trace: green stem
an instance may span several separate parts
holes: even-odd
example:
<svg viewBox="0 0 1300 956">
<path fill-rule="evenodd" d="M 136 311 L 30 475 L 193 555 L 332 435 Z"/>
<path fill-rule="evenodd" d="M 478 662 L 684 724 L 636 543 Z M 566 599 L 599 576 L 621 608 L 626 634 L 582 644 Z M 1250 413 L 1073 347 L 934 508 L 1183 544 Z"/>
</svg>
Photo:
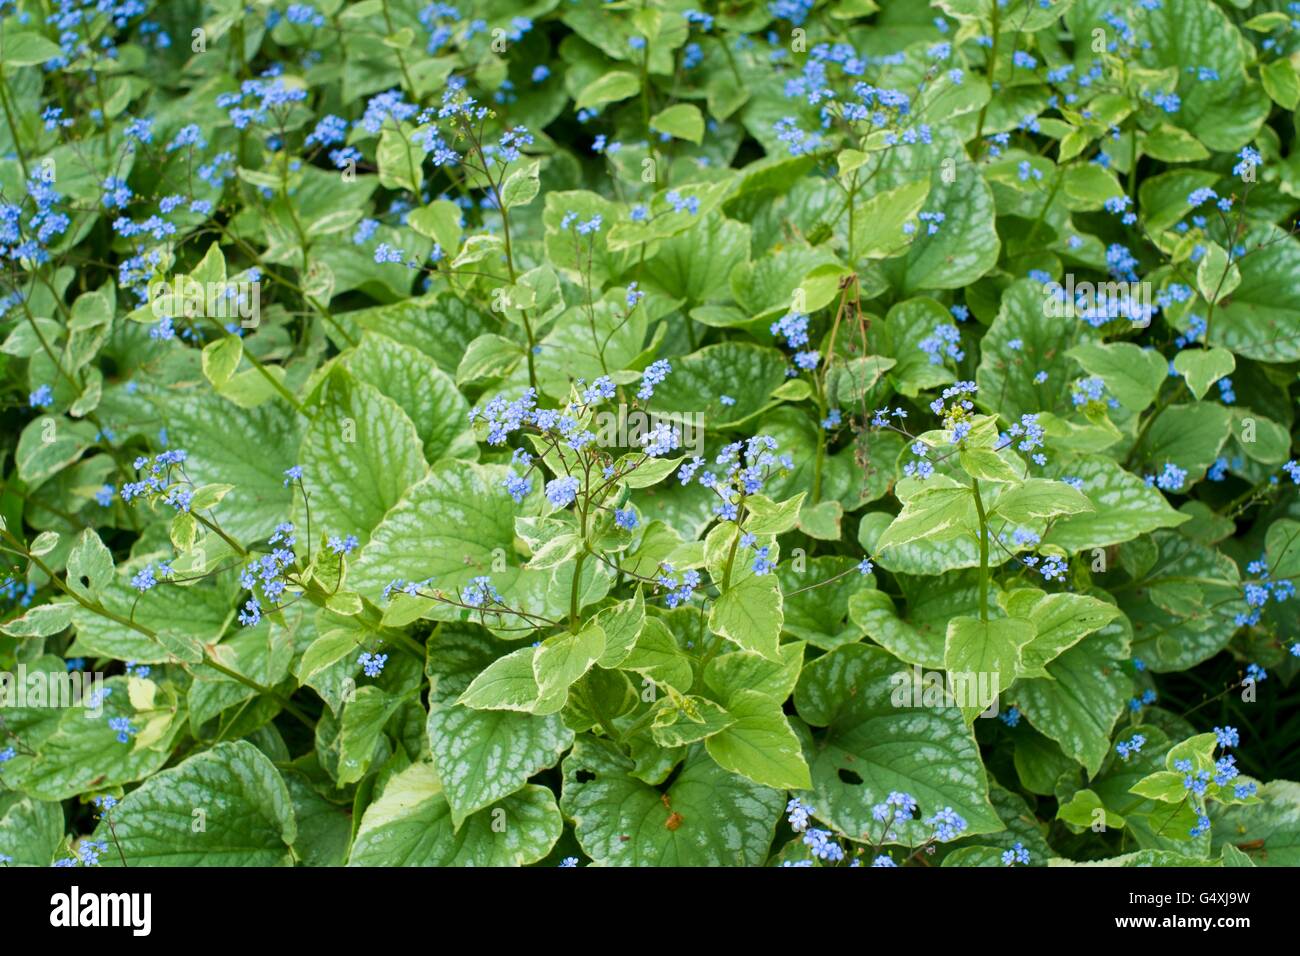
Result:
<svg viewBox="0 0 1300 956">
<path fill-rule="evenodd" d="M 577 557 L 574 567 L 573 579 L 571 585 L 569 619 L 569 628 L 572 633 L 577 633 L 579 626 L 579 605 L 581 582 L 581 574 L 588 552 L 584 550 Z"/>
<path fill-rule="evenodd" d="M 987 623 L 988 619 L 989 548 L 988 543 L 988 523 L 977 479 L 972 479 L 972 486 L 980 530 L 979 607 L 981 621 Z"/>
<path fill-rule="evenodd" d="M 990 56 L 988 77 L 991 91 L 995 82 L 999 34 L 999 4 L 995 1 L 991 6 L 991 21 L 992 43 Z M 981 108 L 978 116 L 974 147 L 978 151 L 976 156 L 982 155 L 984 150 L 982 139 L 988 105 L 992 98 L 992 94 Z"/>
</svg>

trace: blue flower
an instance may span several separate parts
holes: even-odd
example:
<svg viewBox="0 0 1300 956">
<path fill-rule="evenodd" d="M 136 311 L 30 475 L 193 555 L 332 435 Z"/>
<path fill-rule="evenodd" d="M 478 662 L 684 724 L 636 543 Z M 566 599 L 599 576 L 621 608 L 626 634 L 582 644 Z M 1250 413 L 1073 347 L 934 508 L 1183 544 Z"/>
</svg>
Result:
<svg viewBox="0 0 1300 956">
<path fill-rule="evenodd" d="M 560 508 L 566 507 L 574 502 L 580 486 L 579 480 L 572 476 L 564 476 L 549 481 L 545 488 L 545 495 L 554 507 Z"/>
<path fill-rule="evenodd" d="M 946 842 L 955 839 L 967 829 L 967 822 L 950 807 L 945 807 L 925 821 L 934 828 L 935 839 L 941 842 Z"/>
<path fill-rule="evenodd" d="M 1229 726 L 1220 727 L 1216 726 L 1213 731 L 1217 739 L 1218 745 L 1223 748 L 1239 746 L 1239 733 L 1236 728 Z"/>
<path fill-rule="evenodd" d="M 1140 734 L 1135 734 L 1127 741 L 1121 742 L 1116 745 L 1116 751 L 1123 760 L 1127 762 L 1133 755 L 1139 753 L 1146 740 L 1144 736 Z"/>
<path fill-rule="evenodd" d="M 118 717 L 109 719 L 108 724 L 109 729 L 116 732 L 116 738 L 119 743 L 128 743 L 132 734 L 136 732 L 129 719 L 125 717 Z"/>
<path fill-rule="evenodd" d="M 1003 852 L 1001 856 L 1002 863 L 1006 866 L 1012 866 L 1017 863 L 1028 864 L 1031 858 L 1029 851 L 1025 848 L 1021 842 L 1018 841 L 1013 844 L 1012 848 Z"/>
<path fill-rule="evenodd" d="M 379 677 L 389 656 L 385 654 L 372 654 L 368 652 L 363 652 L 358 659 L 357 663 L 362 666 L 365 676 L 370 677 Z"/>
<path fill-rule="evenodd" d="M 638 399 L 647 400 L 653 396 L 655 388 L 665 380 L 672 370 L 670 362 L 665 359 L 660 359 L 653 362 L 643 373 L 637 395 Z"/>
</svg>

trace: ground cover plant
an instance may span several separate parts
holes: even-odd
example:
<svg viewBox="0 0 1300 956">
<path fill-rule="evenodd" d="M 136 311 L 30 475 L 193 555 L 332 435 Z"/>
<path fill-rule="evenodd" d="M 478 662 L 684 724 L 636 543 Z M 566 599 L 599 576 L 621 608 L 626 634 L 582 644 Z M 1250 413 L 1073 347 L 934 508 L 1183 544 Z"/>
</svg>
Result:
<svg viewBox="0 0 1300 956">
<path fill-rule="evenodd" d="M 1300 349 L 1300 167 L 1295 150 L 1300 4 L 1224 0 L 737 0 L 714 5 L 692 0 L 316 0 L 0 0 L 0 378 L 1 382 L 0 865 L 281 865 L 1280 866 L 1300 864 L 1300 599 L 1300 467 L 1292 449 Z"/>
</svg>

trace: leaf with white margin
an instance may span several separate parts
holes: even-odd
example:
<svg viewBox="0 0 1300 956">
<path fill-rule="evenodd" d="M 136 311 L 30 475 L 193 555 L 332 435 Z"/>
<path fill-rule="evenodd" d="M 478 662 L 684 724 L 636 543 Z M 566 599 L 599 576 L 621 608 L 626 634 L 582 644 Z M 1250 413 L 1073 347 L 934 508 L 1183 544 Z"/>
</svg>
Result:
<svg viewBox="0 0 1300 956">
<path fill-rule="evenodd" d="M 872 640 L 906 663 L 941 669 L 945 666 L 945 644 L 948 621 L 956 616 L 976 614 L 978 606 L 978 577 L 974 571 L 920 577 L 899 574 L 896 578 L 906 601 L 906 614 L 897 612 L 892 597 L 878 590 L 861 592 L 849 601 L 850 618 Z"/>
<path fill-rule="evenodd" d="M 1191 517 L 1174 510 L 1158 490 L 1147 486 L 1142 479 L 1125 470 L 1113 459 L 1089 454 L 1052 467 L 1056 477 L 1075 477 L 1082 480 L 1081 489 L 1094 506 L 1095 511 L 1059 518 L 1044 537 L 1044 544 L 1055 544 L 1069 552 L 1102 547 L 1127 541 L 1157 529 L 1178 527 Z"/>
<path fill-rule="evenodd" d="M 129 866 L 266 866 L 291 865 L 293 858 L 290 847 L 296 838 L 296 820 L 289 792 L 278 770 L 264 754 L 247 741 L 221 743 L 155 775 L 122 799 L 107 820 L 100 822 L 95 838 L 110 843 L 124 855 Z M 117 866 L 121 861 L 116 851 L 101 856 L 101 866 Z M 202 811 L 204 827 L 195 830 L 196 810 Z"/>
<path fill-rule="evenodd" d="M 976 700 L 961 700 L 957 702 L 966 723 L 970 724 L 980 713 L 994 703 L 1002 689 L 1009 688 L 1020 672 L 1021 648 L 1034 639 L 1035 626 L 1028 621 L 1011 617 L 988 620 L 970 616 L 953 617 L 949 622 L 945 642 L 945 667 L 951 683 L 959 679 L 954 675 L 964 675 L 967 679 L 964 692 L 954 696 L 969 698 L 973 692 Z M 988 686 L 987 697 L 978 693 Z M 986 677 L 996 679 L 985 682 Z"/>
<path fill-rule="evenodd" d="M 875 543 L 875 550 L 879 552 L 918 541 L 942 542 L 967 534 L 974 534 L 979 526 L 972 489 L 964 487 L 929 487 L 906 499 L 902 510 Z"/>
<path fill-rule="evenodd" d="M 480 630 L 444 625 L 429 644 L 426 670 L 430 678 L 428 736 L 431 750 L 451 812 L 454 827 L 458 829 L 469 815 L 521 789 L 530 777 L 556 764 L 574 739 L 558 715 L 542 716 L 503 710 L 477 710 L 458 703 L 457 698 L 473 679 L 496 659 L 501 643 Z"/>
<path fill-rule="evenodd" d="M 756 575 L 752 574 L 732 584 L 715 602 L 709 613 L 709 629 L 748 650 L 754 651 L 771 660 L 778 660 L 778 648 L 783 619 L 783 597 L 774 575 Z"/>
<path fill-rule="evenodd" d="M 532 713 L 541 696 L 534 673 L 535 646 L 526 646 L 496 660 L 478 674 L 457 700 L 457 703 L 480 710 L 502 710 Z"/>
<path fill-rule="evenodd" d="M 541 697 L 533 712 L 540 714 L 556 713 L 564 706 L 570 686 L 584 675 L 603 653 L 605 646 L 605 633 L 598 624 L 588 623 L 575 633 L 565 632 L 546 638 L 537 648 L 532 660 L 534 674 Z"/>
<path fill-rule="evenodd" d="M 880 836 L 881 825 L 871 818 L 871 808 L 893 791 L 911 793 L 918 801 L 922 818 L 950 806 L 967 821 L 966 835 L 994 832 L 1004 828 L 988 799 L 988 783 L 975 738 L 956 707 L 895 706 L 893 698 L 901 683 L 897 675 L 909 676 L 903 663 L 881 649 L 857 644 L 843 646 L 809 663 L 802 672 L 794 697 L 799 715 L 812 726 L 825 728 L 811 747 L 812 787 L 810 801 L 821 817 L 850 839 L 870 841 Z M 932 829 L 920 819 L 895 823 L 899 841 L 919 845 L 931 836 Z"/>
<path fill-rule="evenodd" d="M 720 766 L 760 784 L 780 789 L 807 790 L 811 785 L 809 770 L 801 750 L 800 743 L 782 709 L 782 703 L 758 691 L 741 689 L 724 700 L 726 711 L 735 721 L 704 740 L 708 753 Z"/>
<path fill-rule="evenodd" d="M 1067 515 L 1090 512 L 1095 510 L 1088 498 L 1072 486 L 1064 482 L 1038 478 L 1030 478 L 1004 491 L 990 511 L 1018 524 Z"/>
<path fill-rule="evenodd" d="M 1021 676 L 1046 677 L 1045 665 L 1076 644 L 1086 636 L 1104 627 L 1123 613 L 1118 608 L 1097 598 L 1086 595 L 1065 592 L 1050 594 L 1031 588 L 1015 590 L 1008 595 L 1004 605 L 1009 616 L 1028 620 L 1037 628 L 1033 640 L 1023 646 L 1021 656 Z"/>
<path fill-rule="evenodd" d="M 530 784 L 492 806 L 469 816 L 458 829 L 453 826 L 451 811 L 436 772 L 429 763 L 416 763 L 390 780 L 381 796 L 365 810 L 350 853 L 348 866 L 521 866 L 544 858 L 561 835 L 562 823 L 553 795 L 547 788 Z M 496 825 L 498 819 L 505 823 L 504 830 Z"/>
<path fill-rule="evenodd" d="M 573 820 L 577 838 L 585 853 L 598 864 L 630 866 L 756 866 L 764 863 L 786 797 L 782 792 L 750 782 L 719 767 L 698 744 L 692 747 L 672 784 L 663 792 L 631 776 L 635 764 L 608 741 L 582 736 L 563 763 L 564 780 L 561 804 L 565 816 Z"/>
</svg>

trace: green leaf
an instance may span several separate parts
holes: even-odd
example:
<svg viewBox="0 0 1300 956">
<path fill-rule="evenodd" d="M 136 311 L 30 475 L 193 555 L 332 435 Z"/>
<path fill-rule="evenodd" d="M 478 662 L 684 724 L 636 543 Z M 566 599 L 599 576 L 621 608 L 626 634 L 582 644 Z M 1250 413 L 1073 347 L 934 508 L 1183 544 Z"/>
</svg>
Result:
<svg viewBox="0 0 1300 956">
<path fill-rule="evenodd" d="M 288 789 L 272 762 L 247 741 L 220 744 L 155 775 L 125 797 L 111 813 L 112 833 L 106 820 L 100 823 L 95 836 L 119 849 L 129 866 L 285 866 L 292 862 L 291 844 L 296 840 L 296 823 Z M 102 855 L 100 865 L 115 866 L 121 862 L 116 851 Z"/>
<path fill-rule="evenodd" d="M 1049 519 L 1064 515 L 1076 515 L 1096 511 L 1092 504 L 1084 494 L 1065 482 L 1038 478 L 1030 478 L 1008 489 L 1004 490 L 991 511 L 1015 523 L 1025 523 L 1040 519 Z"/>
<path fill-rule="evenodd" d="M 678 139 L 689 141 L 698 145 L 702 142 L 705 124 L 698 107 L 690 104 L 680 103 L 669 107 L 652 116 L 650 120 L 650 129 L 657 131 L 664 132 Z"/>
<path fill-rule="evenodd" d="M 781 702 L 755 690 L 740 690 L 726 699 L 726 712 L 734 719 L 729 725 L 709 737 L 704 743 L 708 753 L 720 766 L 760 784 L 779 789 L 805 790 L 811 787 L 809 770 L 801 751 L 800 744 L 781 708 Z"/>
<path fill-rule="evenodd" d="M 458 829 L 454 826 L 451 811 L 436 772 L 428 763 L 417 763 L 390 779 L 381 796 L 366 809 L 350 851 L 348 866 L 521 866 L 544 858 L 561 835 L 562 823 L 552 793 L 544 787 L 530 785 L 465 819 Z"/>
<path fill-rule="evenodd" d="M 72 619 L 72 605 L 68 603 L 34 605 L 22 615 L 0 624 L 0 632 L 16 638 L 42 638 L 56 634 L 68 627 Z"/>
<path fill-rule="evenodd" d="M 771 660 L 779 660 L 778 647 L 783 618 L 783 598 L 775 577 L 771 575 L 750 575 L 735 582 L 717 598 L 709 614 L 709 629 L 747 650 L 752 650 Z"/>
<path fill-rule="evenodd" d="M 637 75 L 626 71 L 611 71 L 585 87 L 575 100 L 574 107 L 579 110 L 599 107 L 611 102 L 617 102 L 637 94 L 641 88 L 641 82 Z"/>
<path fill-rule="evenodd" d="M 0 801 L 0 844 L 9 860 L 5 865 L 9 867 L 49 867 L 53 864 L 64 837 L 64 814 L 60 804 L 23 798 L 6 805 Z"/>
<path fill-rule="evenodd" d="M 336 534 L 357 534 L 363 545 L 406 492 L 423 477 L 427 469 L 415 427 L 400 407 L 373 387 L 338 376 L 331 378 L 329 396 L 305 434 L 299 458 L 306 488 L 312 495 L 312 520 Z"/>
<path fill-rule="evenodd" d="M 455 702 L 480 710 L 506 710 L 532 712 L 540 695 L 533 667 L 535 648 L 530 646 L 518 649 L 498 659 L 479 673 Z"/>
<path fill-rule="evenodd" d="M 961 288 L 980 278 L 996 265 L 1001 245 L 994 222 L 995 206 L 993 194 L 976 164 L 965 160 L 965 151 L 956 132 L 949 126 L 936 127 L 931 143 L 913 143 L 905 149 L 891 149 L 884 151 L 878 180 L 884 189 L 928 178 L 931 187 L 924 204 L 925 211 L 943 213 L 943 223 L 932 236 L 925 223 L 918 223 L 913 240 L 905 254 L 891 260 L 885 268 L 893 283 L 907 296 L 923 290 Z"/>
<path fill-rule="evenodd" d="M 1089 455 L 1079 457 L 1065 466 L 1057 465 L 1054 470 L 1061 476 L 1080 478 L 1082 490 L 1094 507 L 1093 511 L 1065 516 L 1056 521 L 1043 539 L 1045 544 L 1056 544 L 1068 552 L 1098 548 L 1127 541 L 1160 528 L 1178 527 L 1190 518 L 1172 508 L 1161 493 L 1124 469 L 1112 459 Z"/>
<path fill-rule="evenodd" d="M 1136 64 L 1154 70 L 1173 68 L 1181 106 L 1168 120 L 1187 129 L 1214 151 L 1235 151 L 1252 139 L 1269 112 L 1269 101 L 1257 84 L 1247 78 L 1245 49 L 1251 49 L 1222 9 L 1210 0 L 1169 0 L 1143 17 L 1142 37 L 1145 41 L 1136 52 Z M 1094 28 L 1106 29 L 1102 4 L 1075 4 L 1065 16 L 1073 36 L 1090 36 Z M 1198 68 L 1213 68 L 1221 79 L 1210 83 L 1198 81 Z"/>
<path fill-rule="evenodd" d="M 1017 707 L 1035 728 L 1059 744 L 1064 753 L 1084 765 L 1090 776 L 1095 775 L 1109 750 L 1111 731 L 1123 710 L 1130 693 L 1130 680 L 1106 654 L 1107 643 L 1096 635 L 1075 645 L 1046 666 L 1049 677 L 1022 681 L 1016 686 L 1014 695 Z"/>
<path fill-rule="evenodd" d="M 384 725 L 402 704 L 402 699 L 388 694 L 377 686 L 367 685 L 358 689 L 353 698 L 344 706 L 339 742 L 338 783 L 344 785 L 357 782 L 364 777 L 376 753 L 376 748 L 383 736 Z"/>
<path fill-rule="evenodd" d="M 774 502 L 769 498 L 759 494 L 747 496 L 746 503 L 748 514 L 744 523 L 744 531 L 759 535 L 777 535 L 782 534 L 794 528 L 806 495 L 802 492 L 781 502 Z"/>
<path fill-rule="evenodd" d="M 1019 483 L 1023 476 L 1022 471 L 1016 469 L 1003 455 L 989 448 L 962 448 L 959 452 L 959 460 L 963 469 L 973 478 L 998 483 Z"/>
<path fill-rule="evenodd" d="M 1300 273 L 1300 243 L 1274 225 L 1258 224 L 1252 226 L 1236 241 L 1253 251 L 1237 263 L 1241 276 L 1241 284 L 1230 298 L 1216 306 L 1213 323 L 1207 334 L 1209 345 L 1225 347 L 1237 355 L 1268 363 L 1292 362 L 1300 359 L 1300 295 L 1296 283 Z"/>
<path fill-rule="evenodd" d="M 1219 303 L 1232 294 L 1241 283 L 1241 274 L 1238 266 L 1224 249 L 1216 243 L 1208 243 L 1204 254 L 1198 264 L 1196 275 L 1197 287 L 1207 302 Z"/>
<path fill-rule="evenodd" d="M 66 584 L 76 594 L 92 602 L 97 601 L 102 592 L 112 580 L 114 571 L 112 554 L 93 529 L 87 528 L 80 535 L 67 558 Z"/>
<path fill-rule="evenodd" d="M 639 587 L 634 597 L 600 611 L 594 620 L 603 630 L 605 637 L 604 649 L 598 661 L 599 665 L 606 668 L 617 667 L 627 656 L 635 645 L 645 621 L 644 595 Z"/>
<path fill-rule="evenodd" d="M 973 736 L 957 708 L 910 706 L 905 697 L 897 707 L 893 698 L 910 676 L 901 662 L 879 649 L 861 645 L 845 645 L 813 661 L 804 668 L 794 698 L 799 715 L 811 725 L 825 729 L 815 736 L 811 764 L 813 783 L 810 802 L 836 830 L 857 841 L 879 843 L 882 825 L 872 819 L 871 808 L 893 791 L 908 792 L 917 799 L 923 818 L 950 806 L 967 821 L 966 836 L 998 831 L 1004 827 L 989 802 L 987 777 Z M 920 819 L 895 823 L 896 842 L 918 845 L 930 837 L 932 829 Z"/>
<path fill-rule="evenodd" d="M 743 690 L 752 690 L 763 694 L 771 700 L 784 701 L 795 688 L 802 666 L 804 645 L 800 643 L 787 643 L 780 648 L 780 660 L 773 661 L 751 651 L 739 651 L 718 655 L 707 664 L 704 673 L 705 683 L 723 702 Z"/>
<path fill-rule="evenodd" d="M 1100 629 L 1122 615 L 1119 609 L 1099 599 L 1087 595 L 1067 593 L 1046 594 L 1036 589 L 1025 589 L 1011 592 L 1005 606 L 1009 616 L 1032 621 L 1036 631 L 1033 640 L 1022 647 L 1022 676 L 1046 677 L 1044 666 L 1088 635 Z"/>
<path fill-rule="evenodd" d="M 1002 689 L 1009 688 L 1019 674 L 1022 649 L 1035 638 L 1035 625 L 1029 621 L 1013 617 L 986 621 L 973 617 L 956 617 L 949 622 L 945 643 L 944 663 L 951 682 L 957 682 L 957 675 L 963 676 L 966 693 L 954 695 L 967 725 L 993 703 Z M 981 687 L 988 687 L 988 695 L 980 695 L 977 690 Z"/>
<path fill-rule="evenodd" d="M 1131 411 L 1140 412 L 1149 407 L 1168 375 L 1167 362 L 1158 351 L 1146 349 L 1129 342 L 1108 343 L 1089 342 L 1070 348 L 1066 354 L 1078 362 L 1088 374 L 1102 378 L 1107 388 L 1123 406 Z"/>
<path fill-rule="evenodd" d="M 1260 67 L 1260 78 L 1265 92 L 1279 105 L 1288 110 L 1294 110 L 1300 102 L 1300 78 L 1297 78 L 1295 69 L 1288 59 L 1277 59 Z"/>
<path fill-rule="evenodd" d="M 237 335 L 230 334 L 206 344 L 202 352 L 202 366 L 204 375 L 216 388 L 220 388 L 228 383 L 240 364 L 243 354 L 243 340 Z"/>
<path fill-rule="evenodd" d="M 450 376 L 441 370 L 434 359 L 417 349 L 381 334 L 367 331 L 356 348 L 345 354 L 343 360 L 347 368 L 358 381 L 366 383 L 397 403 L 415 427 L 423 446 L 424 457 L 431 462 L 444 458 L 472 458 L 477 456 L 477 445 L 467 424 L 469 406 Z"/>
<path fill-rule="evenodd" d="M 539 173 L 540 160 L 533 159 L 514 169 L 507 175 L 501 187 L 501 200 L 506 209 L 526 205 L 534 199 L 540 190 Z"/>
<path fill-rule="evenodd" d="M 591 623 L 584 626 L 576 633 L 562 633 L 546 639 L 536 650 L 533 660 L 534 675 L 539 692 L 540 701 L 535 713 L 543 714 L 556 712 L 562 708 L 567 698 L 569 687 L 584 675 L 605 651 L 605 633 L 599 625 Z"/>
<path fill-rule="evenodd" d="M 1189 389 L 1198 400 L 1203 398 L 1213 384 L 1234 371 L 1236 364 L 1233 354 L 1225 349 L 1216 347 L 1207 349 L 1186 349 L 1179 352 L 1174 359 L 1174 367 L 1186 380 Z"/>
<path fill-rule="evenodd" d="M 657 617 L 647 617 L 642 626 L 635 645 L 619 665 L 623 670 L 636 672 L 658 685 L 666 685 L 684 694 L 689 690 L 694 680 L 694 672 L 689 660 L 682 652 L 672 631 L 664 621 Z"/>
<path fill-rule="evenodd" d="M 428 738 L 455 829 L 471 815 L 520 790 L 532 775 L 556 764 L 574 737 L 557 716 L 539 716 L 502 710 L 476 710 L 457 703 L 457 698 L 470 682 L 495 659 L 499 642 L 483 633 L 466 629 L 449 629 L 445 624 L 435 641 L 430 641 L 427 669 L 430 679 Z"/>
<path fill-rule="evenodd" d="M 873 194 L 854 199 L 854 229 L 848 255 L 854 261 L 882 259 L 898 255 L 906 251 L 912 239 L 904 230 L 904 223 L 916 222 L 916 216 L 922 209 L 931 191 L 931 182 L 927 179 L 917 179 Z M 845 230 L 847 243 L 847 219 L 839 225 Z"/>
<path fill-rule="evenodd" d="M 906 500 L 902 510 L 876 542 L 875 548 L 877 552 L 918 541 L 942 541 L 966 534 L 976 534 L 979 524 L 971 488 L 962 486 L 926 488 Z"/>
<path fill-rule="evenodd" d="M 1152 424 L 1142 447 L 1143 458 L 1156 472 L 1168 461 L 1189 472 L 1189 481 L 1194 481 L 1213 463 L 1230 434 L 1233 417 L 1231 410 L 1216 402 L 1199 402 L 1191 404 L 1171 406 Z"/>
<path fill-rule="evenodd" d="M 432 577 L 437 587 L 456 592 L 473 578 L 492 569 L 496 548 L 503 554 L 514 551 L 514 515 L 511 499 L 501 491 L 500 482 L 505 469 L 492 469 L 457 461 L 443 461 L 435 465 L 426 477 L 408 489 L 375 530 L 350 570 L 350 587 L 373 598 L 395 577 L 419 581 Z M 509 573 L 493 579 L 500 582 L 512 577 Z"/>
<path fill-rule="evenodd" d="M 1226 807 L 1211 804 L 1212 838 L 1216 847 L 1235 844 L 1246 851 L 1257 865 L 1283 867 L 1300 866 L 1300 783 L 1277 779 L 1259 787 L 1260 803 Z"/>
<path fill-rule="evenodd" d="M 253 409 L 239 409 L 215 395 L 194 388 L 179 394 L 161 393 L 151 396 L 158 415 L 166 426 L 171 444 L 187 450 L 186 473 L 198 485 L 213 483 L 231 484 L 239 489 L 238 498 L 228 498 L 215 512 L 223 529 L 239 541 L 263 540 L 272 528 L 289 516 L 290 492 L 284 483 L 284 470 L 297 463 L 300 431 L 293 411 L 286 406 L 268 403 Z"/>
<path fill-rule="evenodd" d="M 576 836 L 584 852 L 597 864 L 625 866 L 758 866 L 766 860 L 777 822 L 786 801 L 784 793 L 751 782 L 720 768 L 697 744 L 691 749 L 679 772 L 664 792 L 633 777 L 634 763 L 608 742 L 583 736 L 563 762 L 564 778 L 561 805 L 565 816 L 573 820 Z M 723 805 L 729 809 L 725 816 L 717 811 Z"/>
<path fill-rule="evenodd" d="M 424 156 L 423 150 L 411 141 L 411 134 L 404 128 L 385 127 L 381 133 L 376 155 L 381 186 L 392 189 L 403 189 L 418 195 L 423 181 L 422 165 Z"/>
<path fill-rule="evenodd" d="M 1076 792 L 1070 800 L 1061 804 L 1058 809 L 1056 818 L 1079 827 L 1093 828 L 1099 821 L 1105 828 L 1121 828 L 1125 826 L 1125 818 L 1105 807 L 1096 793 L 1089 789 L 1083 789 Z"/>
<path fill-rule="evenodd" d="M 669 748 L 686 746 L 716 734 L 735 723 L 736 719 L 717 703 L 706 698 L 694 696 L 679 697 L 669 696 L 661 699 L 655 710 L 655 716 L 651 724 L 651 732 L 654 739 L 661 747 Z"/>
<path fill-rule="evenodd" d="M 449 200 L 437 200 L 409 212 L 408 223 L 413 230 L 419 234 L 435 241 L 446 253 L 453 253 L 459 249 L 462 232 L 462 212 L 458 206 Z"/>
<path fill-rule="evenodd" d="M 13 29 L 6 31 L 2 39 L 3 44 L 0 48 L 0 60 L 8 67 L 32 66 L 60 58 L 63 52 L 58 45 L 35 31 Z"/>
</svg>

